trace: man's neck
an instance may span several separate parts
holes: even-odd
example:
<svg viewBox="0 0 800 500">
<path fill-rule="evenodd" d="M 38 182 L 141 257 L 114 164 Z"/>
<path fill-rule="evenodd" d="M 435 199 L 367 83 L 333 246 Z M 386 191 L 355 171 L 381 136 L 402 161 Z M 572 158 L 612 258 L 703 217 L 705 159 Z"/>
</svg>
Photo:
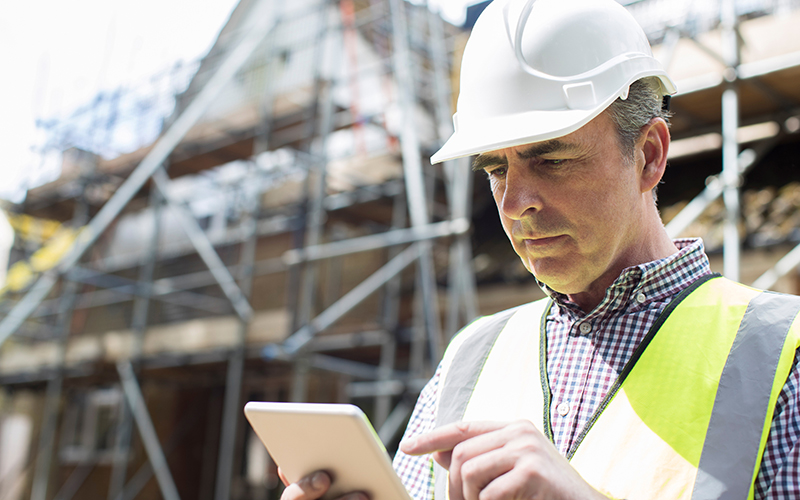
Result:
<svg viewBox="0 0 800 500">
<path fill-rule="evenodd" d="M 567 294 L 568 298 L 579 306 L 584 312 L 589 313 L 601 303 L 605 296 L 607 290 L 627 268 L 667 257 L 676 253 L 678 249 L 661 225 L 651 236 L 642 239 L 643 244 L 632 249 L 626 259 L 620 261 L 614 266 L 610 267 L 607 271 L 591 284 L 587 290 L 572 294 Z"/>
</svg>

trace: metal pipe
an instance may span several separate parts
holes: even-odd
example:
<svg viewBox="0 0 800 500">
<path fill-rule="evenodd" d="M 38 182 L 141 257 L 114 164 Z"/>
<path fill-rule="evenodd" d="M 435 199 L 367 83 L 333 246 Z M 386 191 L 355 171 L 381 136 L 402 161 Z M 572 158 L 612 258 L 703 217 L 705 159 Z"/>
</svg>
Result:
<svg viewBox="0 0 800 500">
<path fill-rule="evenodd" d="M 477 302 L 475 290 L 475 279 L 472 267 L 472 254 L 470 238 L 467 230 L 457 236 L 456 240 L 450 249 L 450 265 L 448 273 L 449 293 L 446 335 L 448 339 L 458 331 L 461 327 L 474 318 L 477 313 Z M 468 218 L 471 208 L 472 173 L 467 157 L 448 162 L 453 165 L 453 192 L 451 212 L 454 218 Z"/>
<path fill-rule="evenodd" d="M 800 245 L 798 245 L 783 257 L 771 268 L 754 281 L 753 287 L 761 289 L 769 289 L 781 278 L 796 268 L 800 265 Z"/>
<path fill-rule="evenodd" d="M 249 321 L 253 313 L 252 308 L 225 265 L 217 254 L 205 233 L 199 225 L 197 221 L 185 207 L 176 202 L 169 192 L 169 179 L 165 171 L 162 169 L 155 172 L 152 177 L 155 184 L 164 197 L 176 218 L 181 222 L 181 227 L 185 232 L 214 277 L 231 303 L 235 311 L 243 321 Z"/>
<path fill-rule="evenodd" d="M 382 312 L 383 312 L 383 325 L 395 338 L 400 323 L 401 291 L 402 282 L 401 278 L 398 274 L 388 282 L 385 287 L 383 296 L 384 300 Z M 396 230 L 407 225 L 407 199 L 404 193 L 400 192 L 393 197 L 392 218 L 392 228 Z M 390 259 L 395 258 L 401 249 L 394 247 L 388 247 L 387 256 Z"/>
<path fill-rule="evenodd" d="M 60 399 L 63 381 L 63 376 L 55 373 L 48 382 L 45 397 L 45 402 L 42 414 L 42 427 L 40 434 L 31 494 L 31 500 L 45 500 L 50 476 L 53 449 L 58 418 Z"/>
<path fill-rule="evenodd" d="M 741 180 L 738 169 L 738 150 L 739 146 L 737 137 L 738 123 L 738 93 L 736 83 L 736 69 L 739 63 L 738 44 L 736 29 L 737 19 L 734 0 L 724 0 L 721 5 L 721 18 L 724 58 L 728 67 L 725 71 L 727 87 L 722 96 L 722 133 L 723 143 L 722 148 L 723 170 L 722 174 L 723 188 L 723 198 L 726 210 L 723 232 L 724 236 L 723 262 L 725 276 L 738 282 L 740 274 L 740 261 L 741 245 L 738 228 L 740 216 L 739 187 Z"/>
<path fill-rule="evenodd" d="M 233 473 L 235 445 L 238 424 L 241 414 L 241 408 L 240 401 L 244 367 L 246 335 L 249 324 L 249 319 L 241 318 L 238 326 L 237 343 L 232 351 L 228 361 L 219 452 L 219 458 L 217 464 L 217 477 L 215 489 L 215 498 L 219 500 L 227 500 L 230 496 L 230 487 Z M 257 239 L 257 227 L 256 223 L 258 207 L 258 199 L 254 194 L 248 201 L 243 224 L 249 237 L 243 244 L 241 249 L 239 269 L 239 281 L 245 301 L 250 295 L 252 289 L 253 275 L 252 271 L 255 259 Z M 250 164 L 251 171 L 254 166 Z"/>
<path fill-rule="evenodd" d="M 707 207 L 722 195 L 724 186 L 718 175 L 707 179 L 707 187 L 684 207 L 665 227 L 671 238 L 676 238 L 692 224 L 703 212 Z M 782 133 L 754 147 L 743 150 L 738 156 L 737 161 L 740 177 L 748 172 L 764 158 L 780 141 L 783 136 Z"/>
<path fill-rule="evenodd" d="M 215 499 L 229 499 L 232 475 L 238 417 L 241 410 L 240 400 L 244 366 L 244 350 L 239 346 L 232 351 L 228 359 L 222 421 L 215 487 Z"/>
<path fill-rule="evenodd" d="M 394 55 L 393 62 L 393 67 L 396 79 L 399 107 L 403 112 L 403 117 L 401 133 L 401 148 L 407 195 L 409 199 L 409 209 L 412 226 L 423 226 L 429 223 L 429 216 L 424 191 L 424 182 L 420 152 L 420 144 L 415 124 L 414 115 L 416 104 L 412 97 L 415 86 L 411 74 L 411 62 L 408 45 L 408 28 L 405 15 L 405 2 L 401 0 L 389 0 L 392 25 L 392 35 Z"/>
<path fill-rule="evenodd" d="M 160 279 L 152 282 L 150 298 L 163 302 L 196 309 L 205 312 L 224 314 L 230 312 L 230 301 L 187 291 L 216 283 L 216 281 L 209 271 L 202 271 L 188 274 Z M 114 281 L 127 284 L 98 291 L 84 292 L 77 295 L 75 309 L 95 307 L 130 301 L 132 297 L 142 296 L 139 292 L 140 286 L 138 282 L 114 275 Z M 286 271 L 286 266 L 280 257 L 266 259 L 255 264 L 253 275 L 257 276 Z M 57 305 L 57 299 L 43 301 L 41 306 L 30 317 L 34 318 L 48 316 Z M 96 284 L 95 280 L 88 280 L 85 273 L 100 273 L 76 266 L 76 281 L 84 283 Z M 229 271 L 237 272 L 239 266 L 232 266 Z"/>
<path fill-rule="evenodd" d="M 361 331 L 357 332 L 338 334 L 333 334 L 317 337 L 308 346 L 309 351 L 317 352 L 350 349 L 367 346 L 379 346 L 384 344 L 392 338 L 392 335 L 385 331 Z"/>
<path fill-rule="evenodd" d="M 169 456 L 188 435 L 204 412 L 199 410 L 199 404 L 194 404 L 188 409 L 163 447 L 165 455 Z M 153 470 L 152 465 L 149 461 L 145 461 L 133 475 L 130 480 L 113 500 L 134 500 L 153 475 Z"/>
<path fill-rule="evenodd" d="M 172 477 L 165 457 L 137 381 L 130 361 L 117 362 L 116 368 L 122 383 L 123 390 L 128 402 L 148 456 L 154 471 L 162 494 L 165 500 L 181 500 Z"/>
<path fill-rule="evenodd" d="M 382 344 L 380 352 L 380 360 L 377 375 L 380 382 L 389 382 L 393 375 L 395 365 L 396 347 L 396 342 L 394 337 L 390 337 L 387 341 Z M 385 421 L 389 414 L 391 402 L 391 395 L 387 394 L 376 394 L 375 407 L 375 420 L 374 425 L 379 426 Z"/>
<path fill-rule="evenodd" d="M 401 136 L 401 148 L 409 211 L 412 226 L 426 226 L 429 222 L 428 204 L 425 192 L 425 182 L 422 167 L 419 138 L 416 130 L 415 117 L 416 103 L 414 97 L 416 85 L 411 76 L 411 58 L 409 54 L 408 37 L 409 31 L 405 13 L 406 3 L 401 0 L 389 0 L 392 25 L 393 45 L 394 52 L 393 67 L 397 83 L 398 101 L 403 113 Z M 440 349 L 441 334 L 438 311 L 438 300 L 432 254 L 430 244 L 418 243 L 419 256 L 420 288 L 422 295 L 424 321 L 430 352 L 432 363 L 437 363 Z"/>
<path fill-rule="evenodd" d="M 319 354 L 307 355 L 310 366 L 320 369 L 326 370 L 348 375 L 350 376 L 375 380 L 380 378 L 380 367 L 373 365 L 348 360 L 341 358 Z M 403 379 L 408 377 L 407 373 L 393 371 L 391 374 L 392 378 L 396 378 Z"/>
<path fill-rule="evenodd" d="M 418 250 L 415 244 L 406 249 L 346 294 L 302 328 L 290 336 L 281 344 L 270 344 L 263 349 L 262 355 L 267 358 L 285 359 L 294 355 L 310 342 L 316 333 L 328 327 L 364 300 L 418 258 Z"/>
<path fill-rule="evenodd" d="M 91 473 L 95 466 L 97 461 L 93 461 L 88 463 L 82 463 L 75 468 L 53 499 L 54 500 L 71 500 Z"/>
<path fill-rule="evenodd" d="M 301 250 L 290 250 L 284 253 L 283 260 L 287 265 L 295 265 L 301 262 L 319 260 L 400 245 L 468 233 L 470 226 L 469 220 L 463 217 L 450 221 L 442 221 L 409 228 L 395 229 L 386 232 L 319 245 L 309 246 Z"/>
<path fill-rule="evenodd" d="M 433 262 L 432 247 L 430 240 L 417 243 L 419 254 L 418 270 L 420 277 L 419 283 L 422 293 L 422 307 L 427 343 L 428 343 L 429 365 L 432 374 L 441 359 L 442 353 L 442 340 L 438 296 L 435 267 Z"/>
<path fill-rule="evenodd" d="M 388 281 L 383 290 L 382 319 L 382 325 L 389 333 L 382 344 L 380 365 L 381 369 L 379 377 L 382 381 L 389 377 L 389 373 L 394 370 L 394 366 L 397 347 L 397 335 L 400 322 L 401 292 L 402 282 L 400 274 Z M 403 192 L 394 195 L 392 213 L 392 227 L 396 229 L 401 228 L 407 225 L 407 201 Z M 392 395 L 384 394 L 375 394 L 375 425 L 381 426 L 388 417 L 392 402 Z M 400 250 L 392 246 L 387 253 L 388 258 L 394 258 Z"/>
<path fill-rule="evenodd" d="M 413 406 L 403 398 L 394 409 L 378 431 L 378 436 L 384 444 L 389 443 L 403 426 L 407 420 L 408 416 L 412 412 Z"/>
<path fill-rule="evenodd" d="M 429 41 L 434 88 L 434 103 L 439 141 L 443 143 L 453 132 L 451 96 L 451 87 L 449 79 L 449 66 L 447 58 L 447 50 L 445 45 L 444 24 L 443 18 L 437 13 L 432 12 L 429 4 L 426 16 L 428 21 Z"/>
<path fill-rule="evenodd" d="M 347 385 L 347 393 L 349 397 L 354 398 L 374 396 L 395 396 L 403 393 L 406 389 L 406 384 L 399 380 L 380 380 L 373 382 L 352 382 Z M 385 417 L 381 422 L 375 421 L 374 424 L 379 427 L 387 417 Z"/>
<path fill-rule="evenodd" d="M 478 316 L 478 310 L 475 277 L 472 267 L 472 249 L 469 236 L 459 237 L 451 249 L 451 258 L 455 263 L 451 275 L 455 275 L 453 286 L 457 289 L 453 295 L 454 304 L 452 304 L 448 321 L 447 340 L 461 328 Z"/>
<path fill-rule="evenodd" d="M 228 313 L 231 308 L 228 300 L 188 291 L 190 289 L 217 283 L 210 271 L 202 274 L 208 277 L 203 283 L 188 283 L 186 289 L 182 290 L 173 286 L 164 286 L 165 283 L 170 283 L 172 278 L 161 279 L 149 285 L 150 292 L 149 299 L 154 298 L 162 302 L 194 309 L 205 312 Z M 78 295 L 76 309 L 96 307 L 134 300 L 143 297 L 141 282 L 115 276 L 113 281 L 127 284 L 109 287 L 105 290 L 86 292 Z M 30 318 L 42 317 L 49 314 L 47 300 Z M 77 277 L 76 281 L 97 286 L 98 280 L 84 276 Z"/>
<path fill-rule="evenodd" d="M 333 86 L 339 75 L 333 75 L 330 81 L 325 81 L 321 75 L 324 53 L 324 41 L 330 30 L 329 12 L 334 10 L 328 8 L 328 1 L 323 1 L 320 13 L 321 28 L 318 32 L 314 49 L 314 80 L 316 89 L 315 96 L 315 114 L 319 114 L 319 122 L 316 127 L 310 126 L 310 130 L 316 130 L 317 140 L 311 143 L 312 147 L 311 152 L 314 160 L 309 171 L 309 206 L 304 246 L 317 246 L 322 238 L 325 215 L 324 201 L 327 189 L 327 150 L 328 138 L 333 130 L 333 115 L 334 111 Z M 300 325 L 305 325 L 311 317 L 317 293 L 317 281 L 319 270 L 316 264 L 305 265 L 299 302 L 298 320 Z M 335 72 L 342 67 L 338 59 L 342 51 L 334 50 L 331 55 L 337 59 L 330 63 Z M 342 18 L 338 17 L 337 27 L 341 28 Z M 315 136 L 312 132 L 309 142 Z"/>
<path fill-rule="evenodd" d="M 313 247 L 318 245 L 322 238 L 325 210 L 323 204 L 327 184 L 326 161 L 322 159 L 317 162 L 310 173 L 311 187 L 311 196 L 306 237 L 304 246 Z M 302 290 L 299 307 L 300 311 L 299 316 L 300 324 L 305 324 L 310 319 L 317 294 L 316 284 L 319 272 L 315 260 L 308 259 L 304 270 Z M 331 83 L 322 87 L 323 97 L 323 107 L 320 136 L 321 150 L 319 154 L 324 155 L 324 146 L 327 142 L 326 138 L 331 133 L 331 124 L 330 117 L 333 104 L 331 93 Z"/>
<path fill-rule="evenodd" d="M 323 157 L 318 157 L 320 141 L 313 141 L 324 122 L 329 122 L 329 117 L 320 117 L 320 107 L 325 115 L 331 101 L 330 84 L 323 79 L 321 73 L 324 42 L 328 24 L 328 8 L 318 9 L 320 18 L 324 22 L 323 29 L 316 30 L 312 57 L 313 83 L 312 100 L 305 113 L 303 144 L 311 160 L 303 182 L 303 191 L 304 197 L 300 209 L 299 223 L 293 233 L 293 248 L 299 248 L 307 245 L 320 235 L 318 207 L 323 206 L 311 195 L 317 193 L 320 183 L 324 184 L 324 156 L 327 152 L 322 150 Z M 306 324 L 310 317 L 313 303 L 313 295 L 317 292 L 308 284 L 316 277 L 316 266 L 290 267 L 287 287 L 288 309 L 292 314 L 290 329 L 294 330 Z M 319 133 L 319 137 L 323 142 L 328 139 Z M 321 100 L 325 100 L 325 105 L 320 105 Z"/>
<path fill-rule="evenodd" d="M 738 127 L 738 97 L 736 88 L 732 87 L 724 91 L 722 98 L 723 118 L 723 169 L 722 178 L 724 187 L 722 195 L 726 209 L 723 232 L 724 236 L 723 266 L 725 277 L 738 282 L 740 274 L 740 261 L 741 245 L 738 227 L 740 216 L 739 186 L 741 181 L 737 168 L 738 142 L 735 131 Z"/>
<path fill-rule="evenodd" d="M 161 216 L 163 201 L 158 190 L 153 190 L 150 195 L 150 205 L 152 209 L 152 218 L 153 224 L 149 242 L 147 258 L 139 273 L 138 282 L 139 293 L 134 301 L 131 328 L 133 332 L 133 343 L 131 355 L 132 363 L 137 366 L 142 354 L 152 291 L 152 284 L 158 252 Z M 124 488 L 127 474 L 132 426 L 132 415 L 129 407 L 123 399 L 120 405 L 120 412 L 115 440 L 111 477 L 109 483 L 108 499 L 113 500 L 117 498 Z"/>
<path fill-rule="evenodd" d="M 290 397 L 290 401 L 295 402 L 303 402 L 307 401 L 308 382 L 311 366 L 311 362 L 307 353 L 300 353 L 293 361 L 292 383 Z"/>
<path fill-rule="evenodd" d="M 163 303 L 177 305 L 206 313 L 228 314 L 231 310 L 230 302 L 226 299 L 222 299 L 186 290 L 163 289 L 155 282 L 152 288 L 153 293 L 151 298 L 156 299 Z M 105 290 L 90 291 L 79 294 L 76 304 L 75 309 L 84 309 L 128 302 L 139 296 L 136 291 L 137 285 L 133 282 L 132 284 Z M 51 313 L 46 306 L 50 305 L 45 300 L 44 307 L 38 309 L 30 318 L 35 318 L 47 316 Z M 207 273 L 210 278 L 205 283 L 210 285 L 217 282 Z M 158 282 L 169 281 L 169 279 L 165 279 Z M 198 287 L 204 285 L 194 285 Z"/>
<path fill-rule="evenodd" d="M 39 443 L 31 496 L 31 500 L 45 500 L 50 477 L 55 437 L 59 414 L 64 375 L 64 368 L 68 338 L 70 334 L 74 310 L 75 299 L 78 288 L 78 283 L 67 279 L 59 303 L 59 310 L 57 320 L 56 362 L 55 371 L 49 379 L 47 384 L 42 426 L 39 437 Z M 75 208 L 73 223 L 75 227 L 82 227 L 88 218 L 88 205 L 82 197 Z"/>
</svg>

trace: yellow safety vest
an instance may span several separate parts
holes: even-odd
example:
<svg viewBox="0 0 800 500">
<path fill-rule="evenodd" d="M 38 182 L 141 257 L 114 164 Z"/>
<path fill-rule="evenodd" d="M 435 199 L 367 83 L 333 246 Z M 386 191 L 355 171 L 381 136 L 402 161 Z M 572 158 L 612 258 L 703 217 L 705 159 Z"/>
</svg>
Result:
<svg viewBox="0 0 800 500">
<path fill-rule="evenodd" d="M 658 318 L 566 456 L 585 480 L 609 497 L 619 499 L 752 499 L 755 481 L 771 423 L 775 403 L 791 369 L 796 349 L 800 346 L 800 297 L 759 291 L 714 275 L 699 280 L 674 298 Z M 545 319 L 552 302 L 545 299 L 474 321 L 454 338 L 443 357 L 436 421 L 437 426 L 460 420 L 530 420 L 550 439 L 550 389 L 547 381 Z M 447 473 L 435 464 L 435 498 L 446 498 Z"/>
</svg>

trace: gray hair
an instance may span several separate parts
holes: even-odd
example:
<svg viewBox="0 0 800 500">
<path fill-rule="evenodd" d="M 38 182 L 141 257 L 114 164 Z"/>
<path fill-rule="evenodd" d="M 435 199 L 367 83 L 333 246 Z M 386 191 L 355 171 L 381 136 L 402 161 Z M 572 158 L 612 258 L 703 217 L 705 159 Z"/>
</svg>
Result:
<svg viewBox="0 0 800 500">
<path fill-rule="evenodd" d="M 659 90 L 660 84 L 649 77 L 635 81 L 630 85 L 627 99 L 618 98 L 606 109 L 616 126 L 618 138 L 623 154 L 628 160 L 633 161 L 634 157 L 634 147 L 641 134 L 641 129 L 655 117 L 663 118 L 669 126 L 670 112 L 662 108 L 662 96 Z"/>
</svg>

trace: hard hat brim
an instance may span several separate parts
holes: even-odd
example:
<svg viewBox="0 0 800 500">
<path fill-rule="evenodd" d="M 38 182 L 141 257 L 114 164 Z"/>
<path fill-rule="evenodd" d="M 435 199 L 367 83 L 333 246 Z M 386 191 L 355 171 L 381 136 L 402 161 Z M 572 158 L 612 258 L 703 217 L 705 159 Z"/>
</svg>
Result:
<svg viewBox="0 0 800 500">
<path fill-rule="evenodd" d="M 433 164 L 495 150 L 558 138 L 577 130 L 601 113 L 606 106 L 585 110 L 532 111 L 490 119 L 483 119 L 479 126 L 472 126 L 468 123 L 462 123 L 459 128 L 431 158 Z M 518 131 L 510 135 L 509 131 Z"/>
<path fill-rule="evenodd" d="M 661 94 L 676 94 L 676 87 L 664 71 L 651 71 L 647 73 L 636 75 L 608 99 L 593 108 L 585 109 L 536 110 L 494 117 L 484 117 L 473 124 L 454 115 L 456 130 L 440 149 L 431 158 L 431 165 L 476 154 L 558 138 L 576 131 L 599 115 L 634 81 L 644 77 L 655 77 L 661 86 Z"/>
</svg>

